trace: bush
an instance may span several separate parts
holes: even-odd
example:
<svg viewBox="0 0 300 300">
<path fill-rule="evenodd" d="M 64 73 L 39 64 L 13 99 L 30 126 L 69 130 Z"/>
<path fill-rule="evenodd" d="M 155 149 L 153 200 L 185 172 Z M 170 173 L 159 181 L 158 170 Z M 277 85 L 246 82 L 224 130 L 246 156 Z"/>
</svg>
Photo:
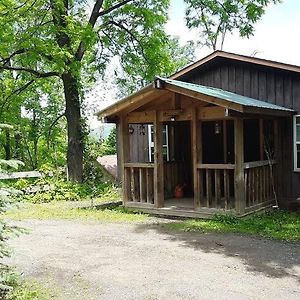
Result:
<svg viewBox="0 0 300 300">
<path fill-rule="evenodd" d="M 18 180 L 10 183 L 11 186 L 16 187 L 24 193 L 15 195 L 15 200 L 33 203 L 46 203 L 54 201 L 77 201 L 87 199 L 104 197 L 108 199 L 114 199 L 118 198 L 117 188 L 112 185 L 112 184 L 95 180 L 87 180 L 81 184 L 68 181 L 64 178 L 62 174 L 56 175 L 52 177 L 46 176 L 35 180 L 25 179 Z M 33 192 L 35 188 L 37 191 Z"/>
</svg>

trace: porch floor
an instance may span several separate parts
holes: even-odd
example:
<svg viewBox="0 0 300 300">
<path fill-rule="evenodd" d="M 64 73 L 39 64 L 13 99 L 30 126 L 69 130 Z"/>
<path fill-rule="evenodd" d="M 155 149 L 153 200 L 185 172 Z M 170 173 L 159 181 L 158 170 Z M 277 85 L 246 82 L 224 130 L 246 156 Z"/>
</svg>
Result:
<svg viewBox="0 0 300 300">
<path fill-rule="evenodd" d="M 167 209 L 186 210 L 190 210 L 194 211 L 194 198 L 170 198 L 164 200 L 164 208 Z"/>
</svg>

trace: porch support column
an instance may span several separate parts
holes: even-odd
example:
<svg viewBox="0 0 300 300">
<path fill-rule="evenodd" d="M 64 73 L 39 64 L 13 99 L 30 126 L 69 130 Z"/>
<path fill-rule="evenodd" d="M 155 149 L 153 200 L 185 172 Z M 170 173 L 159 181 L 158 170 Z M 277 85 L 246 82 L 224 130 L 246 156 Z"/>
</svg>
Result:
<svg viewBox="0 0 300 300">
<path fill-rule="evenodd" d="M 235 206 L 236 212 L 239 216 L 245 212 L 246 201 L 245 194 L 245 190 L 244 167 L 244 149 L 243 126 L 243 119 L 239 118 L 235 118 L 235 127 L 234 131 L 235 141 Z"/>
<path fill-rule="evenodd" d="M 194 209 L 196 210 L 200 208 L 201 204 L 202 196 L 201 198 L 202 193 L 201 193 L 200 189 L 202 190 L 201 182 L 200 179 L 202 174 L 200 172 L 197 167 L 197 164 L 202 161 L 200 138 L 201 138 L 200 133 L 201 132 L 200 123 L 198 119 L 197 113 L 197 109 L 195 107 L 192 111 L 191 129 L 192 131 L 192 154 L 193 176 L 193 180 L 194 202 Z"/>
<path fill-rule="evenodd" d="M 130 179 L 128 175 L 129 175 L 125 168 L 125 163 L 129 162 L 129 137 L 128 122 L 126 117 L 122 116 L 121 118 L 120 116 L 119 133 L 119 142 L 118 146 L 119 146 L 118 152 L 119 156 L 118 162 L 120 162 L 120 167 L 119 169 L 121 172 L 120 176 L 122 184 L 122 195 L 123 203 L 125 204 L 129 201 L 128 197 L 130 189 Z"/>
<path fill-rule="evenodd" d="M 154 128 L 154 203 L 155 207 L 159 208 L 164 206 L 164 185 L 163 152 L 163 129 L 162 122 L 159 121 L 159 112 L 156 111 L 155 114 L 153 126 Z"/>
</svg>

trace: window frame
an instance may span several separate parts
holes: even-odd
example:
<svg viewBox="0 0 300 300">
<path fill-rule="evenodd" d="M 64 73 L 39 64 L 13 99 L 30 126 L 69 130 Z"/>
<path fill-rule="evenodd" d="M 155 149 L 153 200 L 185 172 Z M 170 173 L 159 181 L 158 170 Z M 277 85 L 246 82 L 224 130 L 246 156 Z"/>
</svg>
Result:
<svg viewBox="0 0 300 300">
<path fill-rule="evenodd" d="M 148 158 L 150 163 L 152 163 L 154 162 L 154 158 L 152 161 L 152 147 L 154 151 L 154 140 L 152 140 L 152 130 L 154 130 L 154 126 L 153 124 L 149 124 L 148 127 Z M 169 128 L 167 124 L 163 125 L 163 133 L 164 135 L 164 130 L 165 128 L 166 136 L 166 142 L 167 143 L 163 144 L 163 148 L 166 148 L 167 150 L 166 154 L 166 159 L 167 163 L 170 159 L 169 142 Z"/>
<path fill-rule="evenodd" d="M 298 160 L 297 157 L 297 145 L 300 145 L 300 141 L 297 141 L 297 118 L 299 118 L 300 120 L 300 115 L 294 115 L 293 120 L 293 149 L 294 167 L 294 172 L 300 172 L 300 167 L 297 167 Z M 300 124 L 298 124 L 298 125 L 300 129 Z"/>
</svg>

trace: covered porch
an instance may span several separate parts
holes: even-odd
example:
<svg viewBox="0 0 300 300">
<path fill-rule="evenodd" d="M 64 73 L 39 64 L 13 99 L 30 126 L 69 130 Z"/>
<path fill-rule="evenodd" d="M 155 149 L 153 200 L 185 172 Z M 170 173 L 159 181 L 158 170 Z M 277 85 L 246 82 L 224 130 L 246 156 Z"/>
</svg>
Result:
<svg viewBox="0 0 300 300">
<path fill-rule="evenodd" d="M 119 156 L 119 163 L 121 167 L 123 195 L 123 202 L 125 206 L 156 214 L 176 216 L 208 218 L 217 213 L 222 214 L 230 213 L 241 216 L 276 205 L 276 165 L 281 162 L 276 161 L 276 151 L 280 146 L 277 139 L 279 129 L 278 120 L 281 116 L 290 116 L 293 112 L 285 108 L 220 90 L 178 81 L 158 78 L 152 88 L 156 94 L 137 96 L 140 100 L 132 103 L 118 114 Z M 138 131 L 140 133 L 133 139 L 133 133 Z M 177 193 L 178 188 L 182 189 L 181 193 Z"/>
</svg>

